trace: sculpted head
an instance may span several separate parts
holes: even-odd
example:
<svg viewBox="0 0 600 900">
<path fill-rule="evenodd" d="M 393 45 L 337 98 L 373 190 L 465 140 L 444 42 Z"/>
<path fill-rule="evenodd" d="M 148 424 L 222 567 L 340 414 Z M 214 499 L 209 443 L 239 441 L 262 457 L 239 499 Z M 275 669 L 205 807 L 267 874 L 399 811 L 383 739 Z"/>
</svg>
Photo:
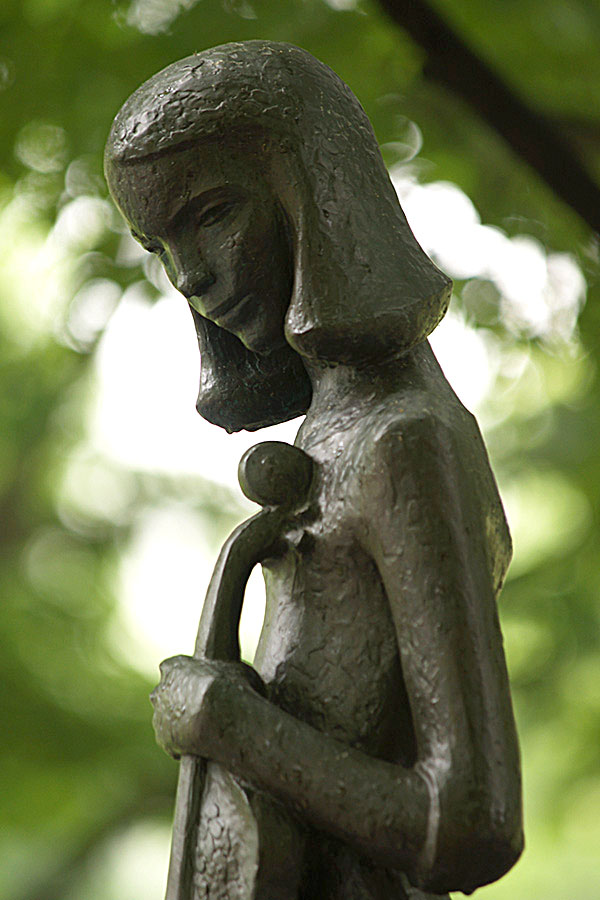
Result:
<svg viewBox="0 0 600 900">
<path fill-rule="evenodd" d="M 285 346 L 284 322 L 292 291 L 292 251 L 287 218 L 250 147 L 225 146 L 212 139 L 168 151 L 127 166 L 114 166 L 111 185 L 115 198 L 129 223 L 134 237 L 148 250 L 158 255 L 171 281 L 200 315 L 238 338 L 247 349 L 266 355 Z"/>
<path fill-rule="evenodd" d="M 196 324 L 202 360 L 198 408 L 203 416 L 230 430 L 259 428 L 304 413 L 310 400 L 310 385 L 301 359 L 366 366 L 386 356 L 402 354 L 427 336 L 445 312 L 451 284 L 423 253 L 411 233 L 386 172 L 369 121 L 349 88 L 329 69 L 307 53 L 290 45 L 254 41 L 214 48 L 171 65 L 140 87 L 127 101 L 115 119 L 106 149 L 105 166 L 111 193 L 141 244 L 159 255 L 173 284 L 188 298 Z"/>
</svg>

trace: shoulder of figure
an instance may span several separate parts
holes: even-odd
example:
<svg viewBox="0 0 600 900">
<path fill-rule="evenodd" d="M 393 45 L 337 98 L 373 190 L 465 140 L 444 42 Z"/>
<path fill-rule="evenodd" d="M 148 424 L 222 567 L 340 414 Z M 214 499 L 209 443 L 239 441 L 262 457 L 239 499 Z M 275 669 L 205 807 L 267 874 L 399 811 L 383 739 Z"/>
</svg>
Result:
<svg viewBox="0 0 600 900">
<path fill-rule="evenodd" d="M 445 449 L 447 453 L 453 444 L 452 435 L 467 428 L 477 427 L 472 416 L 464 410 L 460 410 L 459 415 L 454 411 L 445 410 L 428 395 L 424 393 L 411 397 L 410 408 L 399 402 L 392 403 L 373 425 L 361 449 L 360 458 L 361 465 L 367 468 L 378 467 L 384 462 L 399 462 L 420 453 Z"/>
</svg>

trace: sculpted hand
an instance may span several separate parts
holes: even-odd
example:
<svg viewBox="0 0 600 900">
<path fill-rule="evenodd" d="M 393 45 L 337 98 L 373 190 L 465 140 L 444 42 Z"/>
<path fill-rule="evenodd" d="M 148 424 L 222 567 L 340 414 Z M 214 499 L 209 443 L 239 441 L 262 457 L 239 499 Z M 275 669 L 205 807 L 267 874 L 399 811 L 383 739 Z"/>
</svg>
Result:
<svg viewBox="0 0 600 900">
<path fill-rule="evenodd" d="M 166 660 L 160 665 L 161 681 L 150 696 L 154 709 L 153 724 L 158 744 L 170 755 L 177 758 L 183 754 L 194 754 L 213 759 L 219 735 L 230 714 L 227 703 L 228 689 L 244 690 L 250 687 L 264 694 L 264 686 L 256 671 L 243 663 L 196 659 L 188 656 L 176 656 Z"/>
</svg>

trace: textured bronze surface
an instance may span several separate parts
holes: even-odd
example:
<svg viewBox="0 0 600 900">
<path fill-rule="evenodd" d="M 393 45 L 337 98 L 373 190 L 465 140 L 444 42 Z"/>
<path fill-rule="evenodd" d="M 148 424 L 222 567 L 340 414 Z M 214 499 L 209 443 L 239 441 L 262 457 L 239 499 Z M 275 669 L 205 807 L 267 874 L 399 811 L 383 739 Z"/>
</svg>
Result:
<svg viewBox="0 0 600 900">
<path fill-rule="evenodd" d="M 294 447 L 271 442 L 253 448 L 242 461 L 239 480 L 245 493 L 265 508 L 230 536 L 217 562 L 201 621 L 195 657 L 167 659 L 154 697 L 156 738 L 171 755 L 183 756 L 167 900 L 397 900 L 473 890 L 507 872 L 522 850 L 519 753 L 495 602 L 511 556 L 510 536 L 477 423 L 448 386 L 426 339 L 448 307 L 451 283 L 425 256 L 406 223 L 365 113 L 347 86 L 328 67 L 291 45 L 257 41 L 214 48 L 174 64 L 150 79 L 129 98 L 115 119 L 106 152 L 106 173 L 113 196 L 138 241 L 160 256 L 169 277 L 188 300 L 197 330 L 202 366 L 198 411 L 227 430 L 258 428 L 306 413 Z M 266 576 L 267 611 L 253 669 L 240 663 L 237 629 L 246 580 L 258 560 Z"/>
</svg>

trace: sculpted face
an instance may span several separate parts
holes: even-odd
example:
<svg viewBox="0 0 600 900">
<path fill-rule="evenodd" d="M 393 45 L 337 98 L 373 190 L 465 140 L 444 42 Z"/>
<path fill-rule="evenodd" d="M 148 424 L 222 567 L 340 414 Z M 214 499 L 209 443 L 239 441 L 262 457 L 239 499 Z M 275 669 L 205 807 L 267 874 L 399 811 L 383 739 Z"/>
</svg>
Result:
<svg viewBox="0 0 600 900">
<path fill-rule="evenodd" d="M 284 321 L 292 290 L 292 254 L 285 215 L 251 153 L 233 152 L 215 144 L 170 151 L 155 157 L 115 166 L 110 174 L 111 190 L 131 228 L 133 236 L 149 251 L 159 256 L 170 280 L 200 314 L 238 337 L 246 347 L 258 353 L 269 353 L 285 344 Z"/>
</svg>

